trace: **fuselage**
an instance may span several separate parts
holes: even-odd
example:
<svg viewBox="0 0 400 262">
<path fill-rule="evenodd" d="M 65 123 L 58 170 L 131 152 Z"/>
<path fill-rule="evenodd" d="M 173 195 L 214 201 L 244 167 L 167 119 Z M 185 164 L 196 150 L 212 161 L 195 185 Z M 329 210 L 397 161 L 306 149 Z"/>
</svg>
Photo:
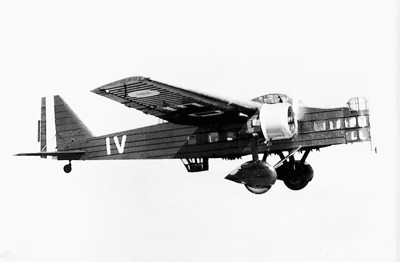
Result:
<svg viewBox="0 0 400 262">
<path fill-rule="evenodd" d="M 224 158 L 234 159 L 251 153 L 251 148 L 249 136 L 255 133 L 259 134 L 258 148 L 260 153 L 267 152 L 273 153 L 291 150 L 298 147 L 307 148 L 319 148 L 332 145 L 366 141 L 370 140 L 369 110 L 352 111 L 347 107 L 326 109 L 303 107 L 303 117 L 298 120 L 298 130 L 293 138 L 272 141 L 268 146 L 264 143 L 257 114 L 247 121 L 242 123 L 222 124 L 215 124 L 208 126 L 199 127 L 166 123 L 90 138 L 89 140 L 69 144 L 65 150 L 81 150 L 86 151 L 81 160 L 128 159 L 149 159 Z"/>
</svg>

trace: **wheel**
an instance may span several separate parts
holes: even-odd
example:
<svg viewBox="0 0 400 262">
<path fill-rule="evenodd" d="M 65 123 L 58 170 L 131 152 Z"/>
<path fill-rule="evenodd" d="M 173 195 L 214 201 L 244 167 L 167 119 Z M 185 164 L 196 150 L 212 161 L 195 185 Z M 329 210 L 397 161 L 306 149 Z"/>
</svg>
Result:
<svg viewBox="0 0 400 262">
<path fill-rule="evenodd" d="M 63 169 L 65 173 L 70 173 L 72 171 L 72 167 L 71 163 L 66 165 L 65 165 Z"/>
<path fill-rule="evenodd" d="M 284 180 L 284 183 L 289 189 L 294 190 L 300 190 L 306 187 L 309 182 L 309 180 L 305 180 L 301 178 L 297 177 L 293 177 L 295 178 L 289 178 L 291 179 Z"/>
<path fill-rule="evenodd" d="M 247 190 L 254 194 L 262 194 L 267 192 L 275 182 L 277 178 L 276 170 L 272 166 L 265 162 L 261 161 L 250 161 L 243 164 L 238 168 L 233 171 L 227 176 L 225 178 L 229 180 L 233 181 L 237 183 L 244 184 Z"/>
<path fill-rule="evenodd" d="M 283 181 L 288 188 L 292 190 L 300 190 L 306 187 L 313 177 L 313 170 L 311 166 L 307 163 L 301 163 L 297 160 L 295 163 L 295 168 L 291 174 L 287 175 Z"/>
<path fill-rule="evenodd" d="M 248 189 L 251 193 L 256 194 L 263 194 L 269 191 L 271 187 L 272 186 L 253 186 L 245 185 L 246 189 Z"/>
</svg>

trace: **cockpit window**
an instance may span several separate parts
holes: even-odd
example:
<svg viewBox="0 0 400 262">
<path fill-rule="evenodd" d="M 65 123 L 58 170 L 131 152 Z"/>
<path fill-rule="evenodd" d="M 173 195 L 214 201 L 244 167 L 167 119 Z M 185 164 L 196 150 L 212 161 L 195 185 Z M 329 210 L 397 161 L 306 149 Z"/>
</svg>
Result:
<svg viewBox="0 0 400 262">
<path fill-rule="evenodd" d="M 288 95 L 282 94 L 266 94 L 268 95 L 261 96 L 254 99 L 253 100 L 253 101 L 257 101 L 262 103 L 271 104 L 282 103 L 286 102 L 292 104 L 292 99 L 287 96 Z"/>
</svg>

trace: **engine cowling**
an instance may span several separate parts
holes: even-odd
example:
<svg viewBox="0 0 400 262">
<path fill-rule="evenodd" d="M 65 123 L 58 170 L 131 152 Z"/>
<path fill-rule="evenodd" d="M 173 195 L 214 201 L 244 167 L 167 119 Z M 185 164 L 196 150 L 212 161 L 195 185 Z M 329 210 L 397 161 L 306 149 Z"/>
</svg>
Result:
<svg viewBox="0 0 400 262">
<path fill-rule="evenodd" d="M 297 120 L 292 105 L 288 103 L 278 103 L 276 104 L 263 104 L 260 110 L 259 117 L 261 127 L 263 135 L 266 140 L 271 140 L 288 139 L 292 137 L 296 134 L 297 130 Z"/>
</svg>

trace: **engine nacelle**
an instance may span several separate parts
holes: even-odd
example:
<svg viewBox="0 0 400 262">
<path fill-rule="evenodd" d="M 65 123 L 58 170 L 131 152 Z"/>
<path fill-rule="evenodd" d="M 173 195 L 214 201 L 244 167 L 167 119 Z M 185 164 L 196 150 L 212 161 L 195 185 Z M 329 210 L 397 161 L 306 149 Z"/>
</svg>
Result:
<svg viewBox="0 0 400 262">
<path fill-rule="evenodd" d="M 297 120 L 294 111 L 292 107 L 289 103 L 279 103 L 275 104 L 263 104 L 260 110 L 259 117 L 261 127 L 263 135 L 266 140 L 272 140 L 287 139 L 291 138 L 296 134 L 297 130 Z"/>
</svg>

